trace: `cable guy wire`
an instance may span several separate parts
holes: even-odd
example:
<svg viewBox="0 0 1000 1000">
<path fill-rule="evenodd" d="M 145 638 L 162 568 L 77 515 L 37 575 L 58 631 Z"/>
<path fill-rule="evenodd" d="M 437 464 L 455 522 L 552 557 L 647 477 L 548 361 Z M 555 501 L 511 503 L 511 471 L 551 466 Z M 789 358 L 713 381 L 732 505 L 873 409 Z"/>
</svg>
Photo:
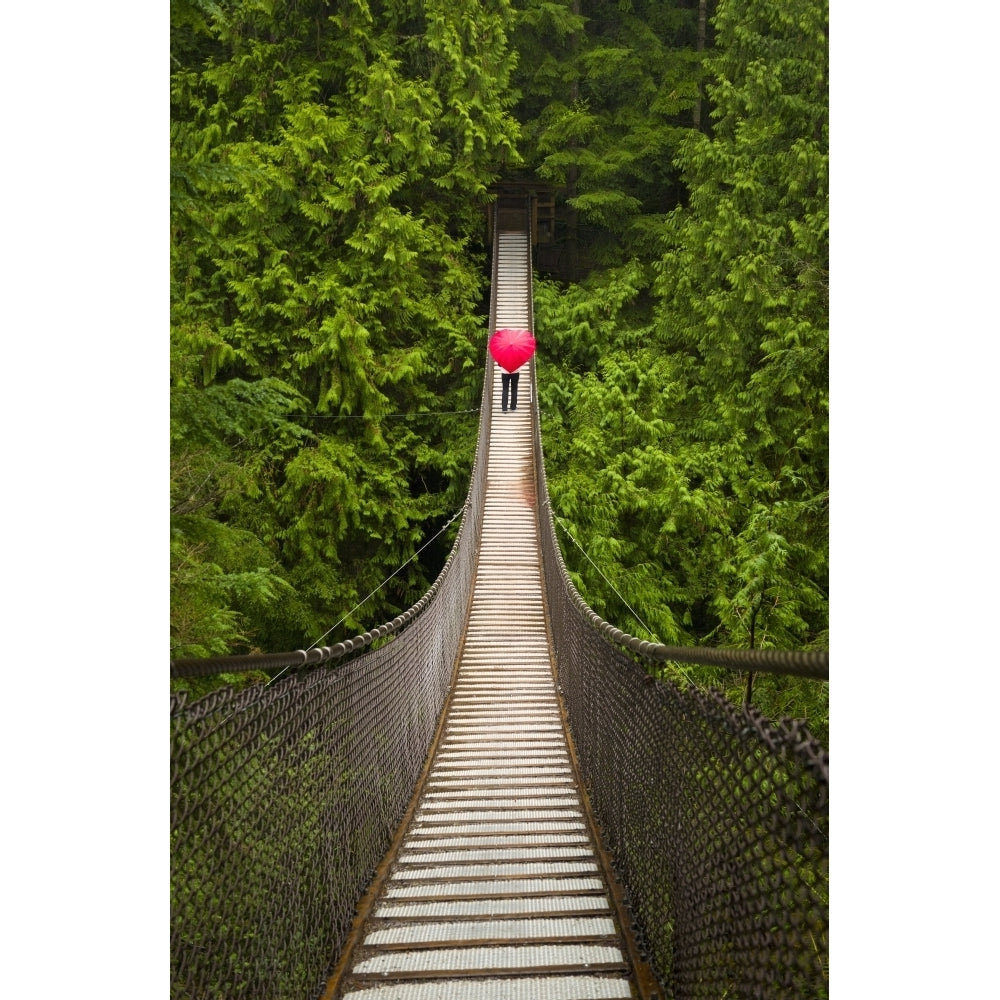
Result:
<svg viewBox="0 0 1000 1000">
<path fill-rule="evenodd" d="M 562 527 L 564 531 L 602 578 L 610 587 L 643 628 L 659 643 L 661 642 L 656 635 L 645 623 L 631 607 L 579 543 L 573 536 L 564 521 L 552 511 L 553 518 Z"/>
<path fill-rule="evenodd" d="M 361 607 L 396 575 L 412 561 L 433 541 L 450 526 L 450 524 L 464 512 L 465 506 L 453 515 L 427 542 L 386 578 L 360 602 L 345 615 L 340 620 L 318 639 L 313 642 L 306 650 L 314 648 L 353 613 Z"/>
<path fill-rule="evenodd" d="M 433 417 L 445 415 L 459 415 L 479 412 L 479 407 L 475 408 L 449 411 L 416 411 L 400 413 L 391 413 L 374 416 L 361 414 L 315 414 L 293 413 L 288 414 L 289 417 L 325 420 L 343 420 L 358 419 L 376 422 L 383 419 L 419 417 Z"/>
<path fill-rule="evenodd" d="M 411 562 L 456 520 L 460 516 L 465 512 L 466 504 L 450 518 L 447 522 L 410 557 L 387 577 L 374 589 L 328 630 L 308 647 L 306 651 L 316 648 L 327 636 L 337 628 L 351 615 L 361 607 L 380 590 L 395 576 Z M 267 683 L 272 683 L 280 677 L 288 668 L 287 665 Z"/>
</svg>

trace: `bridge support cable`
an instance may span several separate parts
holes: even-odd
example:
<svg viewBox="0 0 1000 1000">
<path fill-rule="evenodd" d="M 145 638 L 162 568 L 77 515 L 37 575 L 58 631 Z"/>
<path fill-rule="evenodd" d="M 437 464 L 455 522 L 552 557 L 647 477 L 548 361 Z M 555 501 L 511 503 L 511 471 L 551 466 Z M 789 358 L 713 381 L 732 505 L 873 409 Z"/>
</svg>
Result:
<svg viewBox="0 0 1000 1000">
<path fill-rule="evenodd" d="M 348 939 L 356 910 L 405 813 L 432 744 L 461 648 L 481 533 L 489 437 L 489 384 L 485 386 L 473 472 L 457 540 L 433 587 L 405 613 L 371 631 L 331 646 L 279 653 L 172 661 L 171 676 L 203 676 L 253 669 L 285 672 L 272 683 L 239 690 L 224 687 L 192 702 L 183 694 L 171 695 L 171 997 L 313 1000 L 324 990 L 331 964 Z"/>
<path fill-rule="evenodd" d="M 445 995 L 460 1000 L 649 996 L 636 986 L 630 944 L 624 940 L 617 890 L 611 886 L 578 783 L 555 682 L 542 585 L 535 498 L 533 377 L 529 361 L 517 409 L 506 413 L 493 405 L 482 535 L 469 615 L 458 670 L 436 749 L 408 824 L 386 862 L 324 997 L 360 1000 L 418 1000 Z M 496 228 L 492 326 L 532 327 L 529 232 Z M 499 394 L 500 370 L 490 361 L 493 397 Z"/>
<path fill-rule="evenodd" d="M 288 671 L 272 684 L 171 700 L 171 996 L 381 1000 L 518 1000 L 743 996 L 769 1000 L 828 995 L 828 755 L 801 720 L 766 720 L 756 709 L 655 678 L 655 663 L 671 659 L 826 678 L 827 654 L 673 648 L 637 640 L 604 621 L 581 601 L 561 560 L 545 483 L 534 360 L 524 369 L 516 412 L 499 412 L 500 373 L 491 359 L 486 366 L 474 471 L 456 544 L 430 592 L 394 621 L 335 646 L 256 656 L 173 662 L 173 675 L 196 676 L 253 668 Z M 490 325 L 533 327 L 530 246 L 523 198 L 519 206 L 497 204 Z"/>
<path fill-rule="evenodd" d="M 823 680 L 828 679 L 828 652 L 674 647 L 643 641 L 618 629 L 589 608 L 571 582 L 560 552 L 546 482 L 540 426 L 536 426 L 535 471 L 545 592 L 557 674 L 583 783 L 628 903 L 643 954 L 666 995 L 701 1000 L 735 996 L 765 1000 L 797 1000 L 829 996 L 829 754 L 801 719 L 768 720 L 754 707 L 732 705 L 720 692 L 681 686 L 656 677 L 658 664 L 671 660 Z"/>
</svg>

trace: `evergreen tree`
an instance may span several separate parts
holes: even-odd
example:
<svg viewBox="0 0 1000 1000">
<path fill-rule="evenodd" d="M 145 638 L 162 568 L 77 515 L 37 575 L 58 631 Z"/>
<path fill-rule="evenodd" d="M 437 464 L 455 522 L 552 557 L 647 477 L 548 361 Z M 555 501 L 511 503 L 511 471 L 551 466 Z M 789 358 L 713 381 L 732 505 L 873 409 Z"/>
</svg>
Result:
<svg viewBox="0 0 1000 1000">
<path fill-rule="evenodd" d="M 700 64 L 697 49 L 697 5 L 659 0 L 525 0 L 516 39 L 523 56 L 516 76 L 523 95 L 517 109 L 526 133 L 525 157 L 541 178 L 558 186 L 565 197 L 567 255 L 574 259 L 578 242 L 586 248 L 577 266 L 570 266 L 574 279 L 591 267 L 618 264 L 648 247 L 647 230 L 656 217 L 674 206 L 684 196 L 672 160 L 681 138 L 690 126 L 699 94 Z"/>
<path fill-rule="evenodd" d="M 356 614 L 350 609 L 413 553 L 462 502 L 475 439 L 470 409 L 477 404 L 485 333 L 477 316 L 485 291 L 482 208 L 488 183 L 519 162 L 513 101 L 523 122 L 523 157 L 538 176 L 564 186 L 567 247 L 576 228 L 590 274 L 567 287 L 538 281 L 535 301 L 548 480 L 570 570 L 585 597 L 609 619 L 663 642 L 758 646 L 825 645 L 827 611 L 827 8 L 824 0 L 675 0 L 523 0 L 494 2 L 263 0 L 172 0 L 172 279 L 175 633 L 179 649 L 293 648 L 319 636 L 342 614 L 349 633 L 394 615 L 428 585 L 447 549 L 410 565 Z M 801 694 L 793 683 L 765 682 L 755 689 L 779 715 Z"/>
<path fill-rule="evenodd" d="M 783 645 L 804 645 L 820 639 L 826 616 L 828 380 L 828 201 L 827 6 L 825 0 L 797 0 L 784 4 L 744 0 L 720 3 L 716 20 L 718 52 L 709 65 L 716 82 L 707 88 L 715 105 L 713 137 L 692 133 L 678 157 L 690 195 L 689 208 L 671 217 L 670 246 L 659 267 L 662 323 L 669 347 L 691 360 L 698 400 L 690 428 L 703 451 L 712 455 L 718 491 L 727 501 L 730 538 L 726 567 L 713 603 L 727 635 L 744 643 L 759 639 L 765 628 Z"/>
<path fill-rule="evenodd" d="M 348 634 L 375 618 L 387 619 L 412 602 L 440 566 L 414 561 L 355 616 L 350 609 L 406 561 L 463 500 L 474 443 L 474 418 L 443 415 L 476 407 L 485 334 L 477 312 L 486 287 L 481 216 L 487 188 L 507 160 L 516 160 L 517 125 L 508 113 L 513 57 L 505 41 L 511 15 L 507 3 L 339 0 L 239 0 L 221 7 L 206 0 L 176 0 L 172 9 L 172 333 L 177 366 L 199 374 L 191 393 L 238 383 L 269 387 L 297 400 L 302 430 L 294 445 L 247 469 L 243 487 L 211 515 L 229 527 L 251 533 L 293 592 L 285 619 L 249 619 L 242 611 L 240 631 L 267 648 L 293 648 L 317 638 L 343 613 Z M 197 445 L 185 420 L 179 420 L 173 444 L 179 461 Z M 176 573 L 177 606 L 183 606 L 183 583 Z"/>
<path fill-rule="evenodd" d="M 630 243 L 635 259 L 564 288 L 542 281 L 534 297 L 544 377 L 541 388 L 548 478 L 568 566 L 583 595 L 604 617 L 660 642 L 796 648 L 826 645 L 828 556 L 827 185 L 826 3 L 821 0 L 799 0 L 779 6 L 760 0 L 720 0 L 714 26 L 716 48 L 706 56 L 706 94 L 713 106 L 711 129 L 688 128 L 677 148 L 676 167 L 685 187 L 684 205 L 642 220 L 644 239 Z M 824 731 L 822 692 L 776 677 L 756 684 L 754 696 L 769 711 L 786 715 L 792 701 Z M 698 668 L 685 675 L 734 687 L 731 674 Z"/>
</svg>

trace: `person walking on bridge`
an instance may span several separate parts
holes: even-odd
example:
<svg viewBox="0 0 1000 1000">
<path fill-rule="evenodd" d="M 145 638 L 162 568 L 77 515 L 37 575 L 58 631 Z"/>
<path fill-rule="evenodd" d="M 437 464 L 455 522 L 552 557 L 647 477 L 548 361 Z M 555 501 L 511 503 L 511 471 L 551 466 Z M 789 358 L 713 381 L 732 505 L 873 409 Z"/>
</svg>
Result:
<svg viewBox="0 0 1000 1000">
<path fill-rule="evenodd" d="M 510 402 L 510 409 L 516 412 L 517 406 L 518 385 L 520 370 L 518 369 L 512 372 L 502 371 L 501 375 L 502 381 L 501 404 L 503 413 L 506 413 L 508 409 L 508 397 Z"/>
<path fill-rule="evenodd" d="M 509 398 L 511 411 L 517 409 L 519 370 L 533 356 L 536 346 L 534 335 L 530 330 L 521 328 L 500 328 L 495 331 L 489 342 L 489 351 L 502 370 L 502 385 L 501 404 L 503 412 L 507 412 Z"/>
</svg>

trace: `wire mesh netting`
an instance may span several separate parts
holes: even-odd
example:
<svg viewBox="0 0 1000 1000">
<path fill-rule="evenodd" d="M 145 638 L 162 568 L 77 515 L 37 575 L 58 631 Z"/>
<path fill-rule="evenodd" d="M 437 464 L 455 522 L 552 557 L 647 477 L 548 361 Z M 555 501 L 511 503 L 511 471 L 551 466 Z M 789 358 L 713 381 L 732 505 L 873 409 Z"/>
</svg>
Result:
<svg viewBox="0 0 1000 1000">
<path fill-rule="evenodd" d="M 395 621 L 333 648 L 240 658 L 243 669 L 297 667 L 295 672 L 239 692 L 224 688 L 189 704 L 183 694 L 171 697 L 171 1000 L 311 1000 L 323 991 L 327 974 L 346 942 L 358 904 L 401 821 L 427 757 L 457 659 L 464 630 L 482 528 L 492 395 L 491 379 L 484 379 L 477 448 L 461 528 L 448 560 L 430 592 Z M 173 673 L 192 676 L 240 668 L 226 658 L 173 663 Z M 496 279 L 494 275 L 490 317 L 495 313 Z"/>
<path fill-rule="evenodd" d="M 172 998 L 295 998 L 317 996 L 329 962 L 349 932 L 354 910 L 402 816 L 431 741 L 451 673 L 445 632 L 424 629 L 423 637 L 411 636 L 336 668 L 298 674 L 270 686 L 214 693 L 189 706 L 176 700 L 172 713 Z"/>
<path fill-rule="evenodd" d="M 487 435 L 481 421 L 480 441 L 463 522 L 454 548 L 432 591 L 389 628 L 406 627 L 386 639 L 379 629 L 347 644 L 355 649 L 385 642 L 345 662 L 300 671 L 241 691 L 219 690 L 189 705 L 183 695 L 171 698 L 171 1000 L 308 1000 L 320 994 L 328 971 L 348 936 L 356 907 L 400 823 L 426 759 L 449 686 L 464 628 L 481 529 Z M 190 672 L 205 672 L 191 663 Z"/>
<path fill-rule="evenodd" d="M 546 591 L 558 676 L 581 769 L 595 815 L 633 913 L 635 931 L 667 995 L 685 1000 L 740 998 L 815 1000 L 828 996 L 828 753 L 798 720 L 769 721 L 753 708 L 733 706 L 721 693 L 681 687 L 653 676 L 667 649 L 633 641 L 590 612 L 569 580 L 550 517 L 543 517 L 540 531 Z M 825 674 L 826 655 L 727 650 L 747 667 L 816 676 Z M 539 510 L 550 510 L 541 459 L 537 464 Z M 702 661 L 707 650 L 671 650 L 678 657 Z M 618 644 L 607 639 L 608 631 L 621 637 Z M 536 456 L 541 456 L 541 436 L 536 437 Z"/>
<path fill-rule="evenodd" d="M 400 823 L 427 756 L 461 644 L 480 537 L 488 451 L 491 380 L 486 378 L 476 460 L 459 538 L 432 591 L 400 619 L 339 649 L 260 657 L 260 666 L 303 665 L 269 685 L 215 692 L 190 704 L 179 695 L 171 703 L 171 1000 L 310 1000 L 322 993 L 325 977 L 347 939 L 357 906 Z M 668 997 L 818 998 L 827 996 L 828 872 L 828 755 L 802 724 L 769 721 L 754 710 L 731 705 L 720 695 L 654 679 L 647 671 L 673 651 L 632 641 L 586 608 L 567 577 L 550 517 L 542 516 L 539 535 L 554 656 L 580 768 L 650 965 Z M 770 659 L 745 660 L 753 668 L 823 677 L 826 656 L 771 652 Z M 537 511 L 548 511 L 535 389 L 532 385 Z M 704 663 L 713 651 L 680 653 Z M 747 651 L 725 651 L 728 663 Z M 205 673 L 209 665 L 191 665 L 191 673 Z"/>
</svg>

